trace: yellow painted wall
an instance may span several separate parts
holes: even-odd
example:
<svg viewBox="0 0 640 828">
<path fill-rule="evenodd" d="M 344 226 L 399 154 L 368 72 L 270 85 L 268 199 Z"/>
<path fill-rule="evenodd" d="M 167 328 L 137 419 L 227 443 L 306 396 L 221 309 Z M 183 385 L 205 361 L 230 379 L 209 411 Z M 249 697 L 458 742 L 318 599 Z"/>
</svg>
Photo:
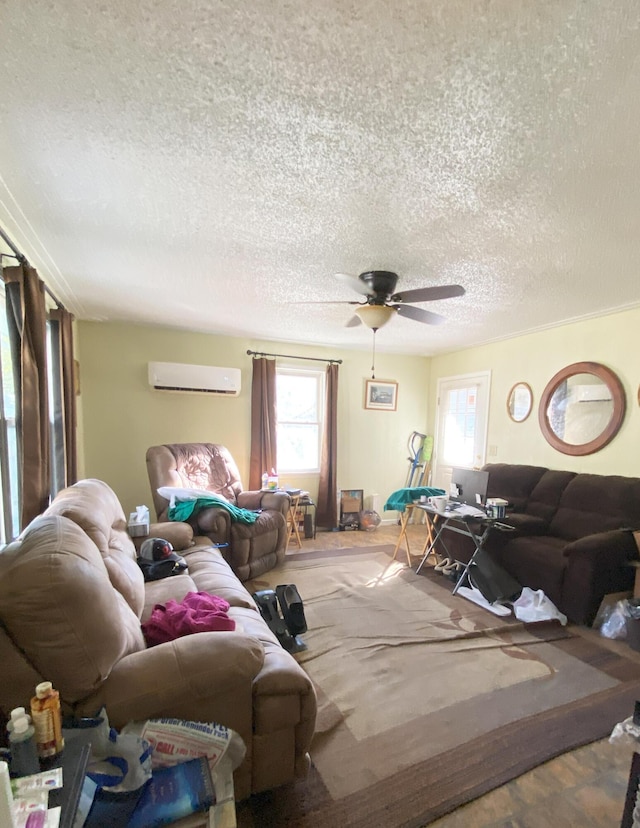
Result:
<svg viewBox="0 0 640 828">
<path fill-rule="evenodd" d="M 638 331 L 640 327 L 640 308 L 582 321 L 500 342 L 434 357 L 431 362 L 431 376 L 429 429 L 435 429 L 437 379 L 489 369 L 492 373 L 487 446 L 495 448 L 495 454 L 486 456 L 488 462 L 526 463 L 554 468 L 596 473 L 640 476 L 640 410 L 637 399 L 638 386 L 640 381 L 640 362 L 638 358 Z M 557 452 L 544 439 L 538 425 L 538 405 L 545 386 L 557 371 L 569 364 L 582 361 L 592 361 L 604 364 L 617 373 L 625 389 L 627 400 L 627 413 L 619 435 L 601 451 L 584 457 L 574 457 Z M 507 415 L 506 401 L 511 387 L 518 381 L 527 382 L 533 388 L 534 403 L 531 415 L 522 423 L 513 423 Z"/>
<path fill-rule="evenodd" d="M 364 381 L 370 377 L 371 353 L 200 334 L 141 325 L 83 322 L 77 324 L 76 350 L 80 363 L 79 432 L 81 475 L 102 478 L 114 488 L 127 512 L 142 503 L 151 504 L 144 457 L 147 446 L 165 442 L 207 441 L 227 444 L 237 461 L 243 478 L 248 481 L 249 456 L 251 359 L 246 354 L 247 349 L 341 359 L 339 405 L 339 488 L 364 488 L 366 498 L 377 492 L 380 512 L 387 494 L 404 485 L 407 472 L 407 439 L 413 430 L 434 434 L 437 379 L 486 369 L 492 372 L 488 434 L 489 462 L 525 463 L 604 474 L 640 475 L 639 451 L 640 416 L 637 395 L 640 373 L 636 344 L 640 320 L 640 308 L 428 359 L 377 353 L 376 377 L 399 381 L 398 412 L 364 410 Z M 548 446 L 538 427 L 537 408 L 544 386 L 558 370 L 568 364 L 586 360 L 600 362 L 616 371 L 627 393 L 627 413 L 620 434 L 600 452 L 584 457 L 570 457 Z M 169 394 L 153 391 L 147 383 L 147 362 L 166 361 L 238 367 L 242 372 L 242 392 L 238 398 Z M 534 409 L 525 423 L 513 423 L 507 415 L 506 402 L 510 388 L 518 381 L 527 381 L 534 391 Z M 283 482 L 317 492 L 316 477 L 288 477 Z M 290 362 L 295 365 L 317 366 L 322 363 Z"/>
<path fill-rule="evenodd" d="M 424 431 L 426 425 L 429 381 L 429 360 L 421 357 L 376 356 L 376 377 L 381 380 L 395 380 L 399 383 L 397 412 L 364 410 L 364 383 L 371 375 L 371 353 L 207 335 L 132 324 L 79 322 L 77 326 L 77 354 L 80 362 L 81 476 L 102 478 L 116 491 L 126 512 L 143 503 L 152 506 L 145 462 L 145 450 L 153 444 L 198 441 L 226 444 L 237 461 L 244 482 L 249 482 L 251 358 L 245 354 L 247 349 L 344 360 L 339 372 L 339 443 L 338 484 L 340 488 L 364 488 L 365 499 L 376 493 L 380 495 L 380 511 L 389 493 L 404 485 L 408 467 L 406 443 L 412 430 Z M 149 388 L 146 369 L 149 361 L 178 362 L 241 368 L 243 388 L 239 397 L 162 393 Z M 316 477 L 288 477 L 281 482 L 318 492 Z M 298 366 L 325 367 L 320 363 L 281 360 Z"/>
</svg>

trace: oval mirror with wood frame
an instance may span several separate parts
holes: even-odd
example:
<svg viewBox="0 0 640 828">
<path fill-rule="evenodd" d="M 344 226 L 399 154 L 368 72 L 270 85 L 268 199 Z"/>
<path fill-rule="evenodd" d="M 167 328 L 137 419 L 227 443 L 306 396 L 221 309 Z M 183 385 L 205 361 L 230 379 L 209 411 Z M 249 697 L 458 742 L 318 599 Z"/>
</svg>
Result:
<svg viewBox="0 0 640 828">
<path fill-rule="evenodd" d="M 532 411 L 533 395 L 531 387 L 525 382 L 519 382 L 514 384 L 509 393 L 507 400 L 507 411 L 510 418 L 515 422 L 524 422 Z"/>
<path fill-rule="evenodd" d="M 540 427 L 547 442 L 562 453 L 576 456 L 587 455 L 598 451 L 608 444 L 618 432 L 623 422 L 626 409 L 626 399 L 623 386 L 616 374 L 605 366 L 594 362 L 579 362 L 565 367 L 554 375 L 545 388 L 540 401 L 538 413 Z"/>
</svg>

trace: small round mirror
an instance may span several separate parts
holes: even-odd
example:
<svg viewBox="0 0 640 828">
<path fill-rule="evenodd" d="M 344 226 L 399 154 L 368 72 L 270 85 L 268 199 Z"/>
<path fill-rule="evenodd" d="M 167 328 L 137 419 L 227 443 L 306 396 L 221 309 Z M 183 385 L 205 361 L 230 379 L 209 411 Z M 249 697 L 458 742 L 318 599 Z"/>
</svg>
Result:
<svg viewBox="0 0 640 828">
<path fill-rule="evenodd" d="M 547 385 L 541 398 L 539 410 L 539 423 L 546 440 L 557 450 L 570 455 L 586 455 L 598 451 L 610 442 L 617 433 L 623 421 L 626 407 L 624 389 L 616 374 L 604 366 L 597 363 L 583 362 L 568 366 L 557 373 Z"/>
<path fill-rule="evenodd" d="M 507 410 L 510 418 L 516 422 L 522 422 L 528 417 L 532 409 L 533 396 L 531 388 L 526 382 L 519 382 L 512 387 L 509 393 L 507 401 Z"/>
</svg>

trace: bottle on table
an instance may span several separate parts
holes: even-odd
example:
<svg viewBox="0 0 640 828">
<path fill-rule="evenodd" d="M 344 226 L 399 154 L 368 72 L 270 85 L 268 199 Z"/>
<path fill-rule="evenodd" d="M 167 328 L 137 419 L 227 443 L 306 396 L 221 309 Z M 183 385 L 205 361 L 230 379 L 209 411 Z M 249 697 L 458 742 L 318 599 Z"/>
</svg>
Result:
<svg viewBox="0 0 640 828">
<path fill-rule="evenodd" d="M 61 753 L 64 747 L 64 740 L 62 734 L 62 722 L 59 692 L 53 689 L 51 682 L 42 682 L 36 686 L 36 694 L 31 700 L 31 712 L 38 755 L 42 759 L 49 759 L 54 758 Z"/>
<path fill-rule="evenodd" d="M 27 718 L 30 725 L 31 723 L 31 717 L 26 711 L 24 707 L 17 707 L 10 711 L 9 721 L 7 722 L 6 729 L 8 733 L 11 733 L 15 720 L 23 716 Z"/>
<path fill-rule="evenodd" d="M 19 777 L 40 773 L 40 766 L 35 737 L 35 730 L 26 714 L 14 719 L 12 728 L 9 734 L 9 744 L 11 756 L 11 774 Z"/>
</svg>

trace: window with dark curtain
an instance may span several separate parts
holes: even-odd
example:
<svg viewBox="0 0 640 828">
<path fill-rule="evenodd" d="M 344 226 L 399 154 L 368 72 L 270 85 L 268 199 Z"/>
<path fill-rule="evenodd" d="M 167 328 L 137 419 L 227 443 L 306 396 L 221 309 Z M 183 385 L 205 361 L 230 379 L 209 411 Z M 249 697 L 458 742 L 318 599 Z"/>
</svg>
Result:
<svg viewBox="0 0 640 828">
<path fill-rule="evenodd" d="M 34 269 L 21 259 L 17 266 L 3 267 L 0 291 L 0 545 L 11 541 L 35 517 L 42 512 L 60 489 L 75 482 L 77 478 L 76 410 L 72 324 L 73 316 L 54 299 Z M 48 311 L 46 306 L 55 303 L 59 306 Z"/>
</svg>

